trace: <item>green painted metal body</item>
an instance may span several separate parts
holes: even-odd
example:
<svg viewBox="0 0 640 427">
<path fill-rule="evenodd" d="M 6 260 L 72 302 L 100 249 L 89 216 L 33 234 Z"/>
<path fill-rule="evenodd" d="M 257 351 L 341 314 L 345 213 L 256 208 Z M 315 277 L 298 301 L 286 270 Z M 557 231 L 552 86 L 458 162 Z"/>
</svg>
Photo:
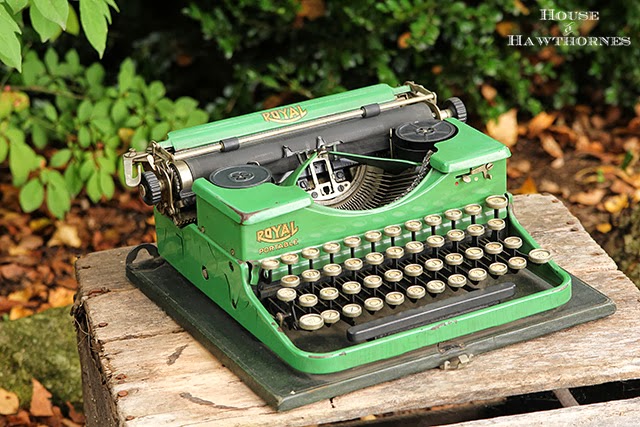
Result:
<svg viewBox="0 0 640 427">
<path fill-rule="evenodd" d="M 300 350 L 289 339 L 256 297 L 254 290 L 257 280 L 256 261 L 355 235 L 394 224 L 474 203 L 482 204 L 487 196 L 506 193 L 506 162 L 509 152 L 504 146 L 457 120 L 450 119 L 459 130 L 456 137 L 437 144 L 438 151 L 431 158 L 432 168 L 422 182 L 405 197 L 386 206 L 366 211 L 343 211 L 315 204 L 310 197 L 291 180 L 282 185 L 265 184 L 245 189 L 226 189 L 218 187 L 203 179 L 196 180 L 193 186 L 197 199 L 198 223 L 179 228 L 168 218 L 156 212 L 156 224 L 159 250 L 162 256 L 190 281 L 287 363 L 300 371 L 317 374 L 331 373 L 400 355 L 424 347 L 463 336 L 554 308 L 568 301 L 571 296 L 570 276 L 553 262 L 530 268 L 551 285 L 549 289 L 431 324 L 327 353 L 311 353 Z M 499 216 L 509 219 L 510 234 L 522 236 L 525 251 L 538 246 L 507 209 L 503 209 Z M 472 175 L 468 183 L 460 178 L 472 169 L 490 162 L 494 164 L 491 180 L 479 173 Z M 477 219 L 481 224 L 493 216 L 492 210 L 487 210 Z M 396 244 L 403 245 L 411 238 L 406 234 L 396 239 Z M 444 235 L 451 227 L 445 222 L 436 232 Z M 387 238 L 377 245 L 382 251 L 391 244 Z M 321 258 L 314 264 L 319 267 L 329 262 L 327 257 Z M 273 273 L 276 279 L 286 273 L 282 267 Z M 368 248 L 362 246 L 356 256 L 363 256 Z M 427 230 L 418 233 L 418 239 L 425 240 Z M 347 254 L 336 256 L 336 262 L 342 262 Z M 300 273 L 302 266 L 296 266 L 293 273 Z M 466 219 L 459 226 L 467 227 Z"/>
</svg>

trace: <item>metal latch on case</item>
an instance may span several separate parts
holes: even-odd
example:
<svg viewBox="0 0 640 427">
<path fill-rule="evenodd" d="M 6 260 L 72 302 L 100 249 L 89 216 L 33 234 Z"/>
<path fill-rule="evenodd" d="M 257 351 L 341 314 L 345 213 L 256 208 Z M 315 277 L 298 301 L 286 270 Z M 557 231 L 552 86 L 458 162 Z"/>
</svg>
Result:
<svg viewBox="0 0 640 427">
<path fill-rule="evenodd" d="M 469 173 L 460 176 L 463 182 L 468 183 L 472 182 L 472 175 L 482 173 L 485 179 L 492 179 L 492 175 L 490 174 L 490 170 L 494 167 L 493 163 L 487 163 L 487 164 L 479 166 L 475 168 L 470 169 Z"/>
<path fill-rule="evenodd" d="M 443 370 L 455 370 L 463 368 L 467 366 L 471 361 L 473 357 L 473 354 L 461 354 L 443 362 L 439 367 Z"/>
</svg>

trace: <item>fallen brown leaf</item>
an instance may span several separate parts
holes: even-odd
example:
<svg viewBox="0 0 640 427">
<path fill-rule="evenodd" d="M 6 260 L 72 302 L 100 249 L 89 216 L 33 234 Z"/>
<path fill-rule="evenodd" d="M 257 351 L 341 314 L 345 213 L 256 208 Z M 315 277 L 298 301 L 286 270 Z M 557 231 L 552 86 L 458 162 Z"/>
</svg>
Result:
<svg viewBox="0 0 640 427">
<path fill-rule="evenodd" d="M 483 84 L 481 87 L 481 93 L 482 95 L 487 101 L 492 102 L 495 98 L 497 94 L 497 90 L 493 87 L 492 86 L 487 84 Z"/>
<path fill-rule="evenodd" d="M 33 295 L 33 291 L 30 287 L 26 287 L 17 291 L 15 291 L 9 294 L 7 298 L 11 301 L 20 302 L 25 303 L 29 301 Z"/>
<path fill-rule="evenodd" d="M 30 250 L 35 250 L 43 246 L 43 238 L 37 235 L 32 234 L 26 236 L 21 239 L 18 246 L 25 249 Z"/>
<path fill-rule="evenodd" d="M 407 49 L 409 46 L 409 40 L 411 36 L 411 32 L 404 32 L 398 37 L 397 41 L 397 45 L 399 49 Z"/>
<path fill-rule="evenodd" d="M 53 307 L 60 307 L 69 305 L 73 304 L 75 291 L 70 290 L 62 287 L 57 287 L 49 292 L 49 296 L 48 300 L 49 304 Z"/>
<path fill-rule="evenodd" d="M 636 116 L 640 117 L 640 103 L 639 101 L 636 105 L 635 103 L 634 109 Z"/>
<path fill-rule="evenodd" d="M 615 179 L 609 189 L 613 192 L 619 194 L 633 194 L 635 191 L 635 189 L 620 179 Z"/>
<path fill-rule="evenodd" d="M 516 29 L 517 29 L 517 24 L 513 22 L 505 21 L 503 21 L 496 24 L 496 31 L 499 35 L 503 37 L 507 37 L 509 35 L 514 34 Z"/>
<path fill-rule="evenodd" d="M 80 412 L 76 411 L 75 407 L 69 402 L 65 402 L 66 407 L 67 406 L 69 418 L 74 422 L 80 424 L 85 424 L 86 420 L 84 415 Z"/>
<path fill-rule="evenodd" d="M 538 193 L 537 187 L 535 181 L 530 175 L 517 190 L 516 188 L 514 191 L 515 194 L 534 194 Z"/>
<path fill-rule="evenodd" d="M 30 221 L 29 222 L 29 228 L 33 231 L 38 231 L 50 225 L 52 221 L 48 218 L 44 217 L 42 218 L 34 219 Z"/>
<path fill-rule="evenodd" d="M 548 129 L 552 125 L 556 118 L 556 114 L 549 114 L 545 112 L 541 112 L 534 117 L 528 124 L 528 135 L 530 139 L 537 136 L 542 132 Z"/>
<path fill-rule="evenodd" d="M 546 152 L 556 159 L 564 157 L 564 152 L 560 146 L 550 133 L 544 133 L 540 135 L 541 145 L 545 152 Z"/>
<path fill-rule="evenodd" d="M 514 6 L 518 11 L 524 15 L 528 15 L 530 12 L 528 8 L 519 0 L 515 0 L 514 2 Z"/>
<path fill-rule="evenodd" d="M 606 199 L 604 203 L 604 207 L 606 211 L 613 214 L 618 213 L 628 206 L 628 196 L 625 194 L 615 195 L 610 197 Z"/>
<path fill-rule="evenodd" d="M 542 192 L 546 192 L 554 194 L 558 194 L 562 192 L 560 186 L 556 183 L 552 181 L 546 179 L 542 179 L 539 185 L 539 191 Z"/>
<path fill-rule="evenodd" d="M 0 388 L 0 415 L 9 415 L 17 413 L 19 408 L 19 400 L 16 394 L 7 390 Z"/>
<path fill-rule="evenodd" d="M 603 189 L 595 189 L 587 192 L 581 192 L 574 195 L 570 197 L 570 201 L 577 203 L 587 206 L 594 206 L 601 202 L 607 191 Z"/>
<path fill-rule="evenodd" d="M 605 234 L 610 232 L 612 228 L 612 226 L 611 224 L 607 222 L 608 223 L 601 223 L 596 225 L 596 229 L 601 233 Z"/>
<path fill-rule="evenodd" d="M 23 277 L 26 272 L 26 269 L 19 265 L 14 263 L 10 263 L 12 264 L 7 264 L 0 267 L 0 274 L 6 279 L 12 281 L 16 281 Z"/>
<path fill-rule="evenodd" d="M 66 246 L 75 248 L 79 248 L 82 246 L 82 242 L 78 235 L 78 230 L 76 227 L 62 223 L 61 221 L 56 224 L 56 230 L 51 238 L 47 244 L 48 247 L 59 246 Z"/>
<path fill-rule="evenodd" d="M 517 110 L 514 108 L 499 116 L 497 120 L 493 119 L 487 123 L 487 132 L 490 136 L 506 145 L 508 147 L 512 147 L 517 141 L 518 129 L 517 114 Z"/>
<path fill-rule="evenodd" d="M 11 308 L 9 315 L 9 320 L 16 320 L 22 318 L 27 317 L 35 313 L 34 312 L 34 311 L 30 309 L 20 306 L 15 306 Z"/>
<path fill-rule="evenodd" d="M 48 417 L 54 415 L 53 406 L 50 400 L 52 396 L 50 392 L 38 381 L 34 378 L 32 378 L 32 398 L 30 406 L 30 411 L 33 416 L 40 417 Z"/>
</svg>

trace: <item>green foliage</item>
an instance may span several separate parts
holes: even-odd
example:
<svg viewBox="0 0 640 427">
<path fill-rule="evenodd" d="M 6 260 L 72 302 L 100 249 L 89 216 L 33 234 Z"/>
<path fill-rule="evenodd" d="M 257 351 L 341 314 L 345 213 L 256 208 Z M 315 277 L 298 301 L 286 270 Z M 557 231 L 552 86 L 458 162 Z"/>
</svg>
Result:
<svg viewBox="0 0 640 427">
<path fill-rule="evenodd" d="M 163 140 L 170 130 L 205 123 L 209 116 L 197 107 L 197 102 L 187 96 L 174 101 L 166 97 L 164 85 L 157 81 L 148 83 L 136 73 L 134 64 L 129 58 L 121 64 L 116 84 L 110 85 L 105 82 L 105 70 L 98 62 L 86 67 L 81 64 L 77 53 L 72 49 L 61 59 L 53 49 L 49 49 L 41 59 L 35 52 L 28 52 L 25 56 L 22 75 L 11 75 L 10 83 L 0 95 L 0 163 L 7 161 L 14 185 L 20 188 L 20 204 L 25 212 L 35 211 L 44 203 L 55 217 L 62 218 L 70 208 L 71 202 L 83 189 L 93 202 L 112 198 L 115 191 L 114 177 L 119 174 L 121 154 L 131 146 L 143 151 L 150 140 Z"/>
<path fill-rule="evenodd" d="M 640 3 L 615 0 L 605 8 L 595 1 L 545 0 L 527 8 L 523 2 L 511 0 L 490 0 L 471 6 L 460 1 L 444 2 L 433 0 L 357 0 L 346 2 L 324 0 L 255 0 L 211 2 L 193 0 L 184 13 L 200 22 L 204 38 L 214 42 L 222 55 L 230 61 L 233 74 L 221 98 L 216 101 L 214 116 L 219 117 L 261 108 L 260 102 L 270 95 L 277 95 L 276 101 L 286 101 L 328 94 L 379 82 L 395 85 L 406 80 L 413 80 L 437 91 L 442 100 L 454 94 L 462 97 L 473 112 L 484 118 L 494 117 L 512 107 L 534 114 L 545 108 L 558 108 L 575 103 L 577 98 L 588 99 L 600 89 L 604 91 L 604 101 L 629 106 L 637 102 L 637 92 L 629 89 L 640 86 L 640 50 L 634 46 L 640 42 Z M 561 35 L 563 22 L 539 20 L 542 8 L 561 10 L 600 10 L 600 20 L 589 36 L 631 36 L 631 47 L 579 46 L 544 48 L 540 46 L 509 46 L 507 34 L 520 34 L 524 36 Z M 482 85 L 494 87 L 498 94 L 493 100 L 482 96 Z"/>
<path fill-rule="evenodd" d="M 0 0 L 0 62 L 21 71 L 22 67 L 21 39 L 23 23 L 23 13 L 28 8 L 28 14 L 31 24 L 43 43 L 57 38 L 63 30 L 72 35 L 79 35 L 79 23 L 77 13 L 68 0 Z M 114 0 L 79 0 L 80 15 L 82 27 L 88 40 L 102 58 L 105 49 L 108 26 L 111 22 L 111 16 L 110 7 L 118 12 L 118 7 Z"/>
</svg>

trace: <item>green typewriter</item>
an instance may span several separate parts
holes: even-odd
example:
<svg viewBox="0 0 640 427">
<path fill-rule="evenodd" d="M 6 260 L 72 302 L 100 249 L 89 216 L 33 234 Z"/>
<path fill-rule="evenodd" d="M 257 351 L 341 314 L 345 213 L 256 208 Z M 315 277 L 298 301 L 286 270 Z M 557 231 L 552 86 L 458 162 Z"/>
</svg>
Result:
<svg viewBox="0 0 640 427">
<path fill-rule="evenodd" d="M 485 331 L 516 324 L 521 326 L 545 313 L 558 313 L 571 299 L 575 280 L 552 260 L 550 251 L 540 248 L 514 217 L 506 184 L 507 147 L 465 124 L 467 112 L 459 98 L 449 98 L 438 107 L 437 95 L 412 81 L 396 88 L 381 84 L 172 132 L 166 141 L 151 144 L 145 152 L 130 151 L 123 156 L 127 185 L 137 186 L 145 202 L 154 206 L 159 256 L 181 275 L 182 287 L 171 292 L 179 294 L 196 288 L 245 331 L 270 352 L 272 359 L 305 374 L 330 374 L 414 354 Z M 566 321 L 556 329 L 611 313 L 611 303 L 599 299 L 600 309 L 588 317 Z M 510 341 L 495 340 L 495 347 L 519 340 L 512 331 Z M 546 322 L 539 335 L 555 329 Z M 192 303 L 183 301 L 182 312 L 188 312 Z M 197 321 L 207 323 L 206 309 Z"/>
</svg>

